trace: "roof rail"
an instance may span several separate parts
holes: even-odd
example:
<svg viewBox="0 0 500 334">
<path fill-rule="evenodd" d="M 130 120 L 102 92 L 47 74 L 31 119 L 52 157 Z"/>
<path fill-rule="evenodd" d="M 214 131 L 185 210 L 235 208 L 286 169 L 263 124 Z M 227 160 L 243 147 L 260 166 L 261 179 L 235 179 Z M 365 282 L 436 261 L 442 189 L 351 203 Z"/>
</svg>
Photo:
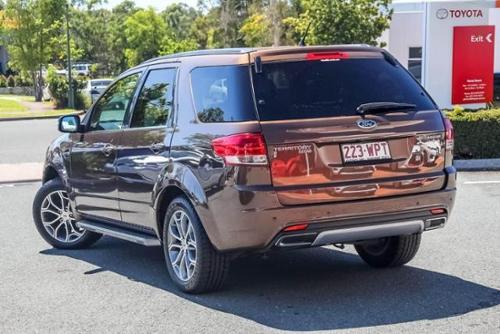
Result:
<svg viewBox="0 0 500 334">
<path fill-rule="evenodd" d="M 187 57 L 195 56 L 216 55 L 235 54 L 239 54 L 248 53 L 257 49 L 255 48 L 223 48 L 221 49 L 209 49 L 190 51 L 177 53 L 158 57 L 154 58 L 144 61 L 141 65 L 157 61 Z"/>
</svg>

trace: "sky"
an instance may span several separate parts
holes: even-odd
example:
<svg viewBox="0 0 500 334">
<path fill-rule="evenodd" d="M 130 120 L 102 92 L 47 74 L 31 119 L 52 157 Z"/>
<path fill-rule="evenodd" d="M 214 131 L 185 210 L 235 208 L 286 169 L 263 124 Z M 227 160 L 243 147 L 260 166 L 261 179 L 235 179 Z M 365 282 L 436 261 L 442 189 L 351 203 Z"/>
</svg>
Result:
<svg viewBox="0 0 500 334">
<path fill-rule="evenodd" d="M 142 7 L 146 7 L 151 6 L 159 10 L 162 10 L 169 5 L 173 3 L 183 2 L 194 7 L 196 7 L 197 3 L 197 0 L 133 0 L 136 4 L 137 6 Z M 122 0 L 108 0 L 108 3 L 106 7 L 111 8 L 118 4 L 122 2 Z"/>
</svg>

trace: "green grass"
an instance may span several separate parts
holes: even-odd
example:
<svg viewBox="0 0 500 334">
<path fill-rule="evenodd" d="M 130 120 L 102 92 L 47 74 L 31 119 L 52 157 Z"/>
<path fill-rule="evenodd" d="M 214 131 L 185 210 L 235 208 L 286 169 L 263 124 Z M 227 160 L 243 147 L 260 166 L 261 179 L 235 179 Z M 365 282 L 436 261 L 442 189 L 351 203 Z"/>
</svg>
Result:
<svg viewBox="0 0 500 334">
<path fill-rule="evenodd" d="M 0 119 L 11 118 L 36 118 L 40 117 L 59 116 L 70 114 L 78 113 L 79 111 L 71 109 L 55 109 L 47 111 L 39 111 L 41 112 L 33 111 L 4 111 L 0 109 Z"/>
<path fill-rule="evenodd" d="M 60 116 L 79 112 L 78 110 L 70 109 L 48 109 L 47 106 L 51 106 L 53 104 L 50 102 L 41 102 L 40 105 L 44 107 L 39 110 L 28 110 L 30 109 L 21 103 L 24 102 L 34 102 L 34 97 L 27 96 L 9 95 L 0 95 L 0 119 L 15 118 L 31 118 L 55 116 Z"/>
<path fill-rule="evenodd" d="M 27 110 L 29 108 L 27 108 L 15 100 L 13 99 L 4 98 L 0 98 L 0 113 L 7 112 L 22 112 Z"/>
</svg>

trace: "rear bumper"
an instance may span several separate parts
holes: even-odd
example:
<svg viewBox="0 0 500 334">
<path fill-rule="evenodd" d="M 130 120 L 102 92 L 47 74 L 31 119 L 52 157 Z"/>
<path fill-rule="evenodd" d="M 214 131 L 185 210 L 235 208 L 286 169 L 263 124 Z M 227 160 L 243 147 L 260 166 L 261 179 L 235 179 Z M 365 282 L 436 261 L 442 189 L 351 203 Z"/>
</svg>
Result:
<svg viewBox="0 0 500 334">
<path fill-rule="evenodd" d="M 365 240 L 388 237 L 403 235 L 409 235 L 443 227 L 448 219 L 446 214 L 433 216 L 429 215 L 429 211 L 422 211 L 422 212 L 399 215 L 399 217 L 374 217 L 368 221 L 364 219 L 355 220 L 348 224 L 338 224 L 334 223 L 326 224 L 317 224 L 301 232 L 280 232 L 269 246 L 273 248 L 295 248 L 325 245 L 339 243 L 352 243 L 361 242 Z"/>
<path fill-rule="evenodd" d="M 442 217 L 447 218 L 453 208 L 456 190 L 455 186 L 456 170 L 452 167 L 447 169 L 445 187 L 441 190 L 417 194 L 320 204 L 308 205 L 284 206 L 279 203 L 275 191 L 242 191 L 232 187 L 227 188 L 218 196 L 209 200 L 208 207 L 197 210 L 213 245 L 220 251 L 246 250 L 263 251 L 276 246 L 278 241 L 286 233 L 282 232 L 285 227 L 308 222 L 308 229 L 303 233 L 308 233 L 312 236 L 304 246 L 318 246 L 322 244 L 338 242 L 352 242 L 370 237 L 374 238 L 393 235 L 417 233 L 426 230 L 427 221 L 432 218 L 441 218 L 441 216 L 432 216 L 429 210 L 435 208 L 441 208 L 447 211 Z M 416 222 L 409 227 L 405 222 Z"/>
</svg>

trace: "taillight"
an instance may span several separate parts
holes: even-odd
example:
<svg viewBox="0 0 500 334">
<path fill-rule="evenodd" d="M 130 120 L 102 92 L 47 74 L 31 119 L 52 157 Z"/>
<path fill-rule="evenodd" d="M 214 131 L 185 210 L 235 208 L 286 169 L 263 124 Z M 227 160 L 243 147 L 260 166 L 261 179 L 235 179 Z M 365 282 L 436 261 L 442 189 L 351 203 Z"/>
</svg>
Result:
<svg viewBox="0 0 500 334">
<path fill-rule="evenodd" d="M 263 135 L 259 133 L 243 133 L 217 138 L 212 141 L 212 146 L 216 155 L 224 159 L 227 165 L 268 165 L 266 144 Z"/>
<path fill-rule="evenodd" d="M 318 53 L 307 53 L 306 56 L 306 60 L 320 60 L 324 61 L 333 60 L 345 59 L 349 58 L 349 54 L 346 52 L 320 52 Z"/>
<path fill-rule="evenodd" d="M 453 150 L 454 144 L 454 131 L 452 123 L 449 118 L 444 118 L 445 132 L 445 144 L 446 150 Z"/>
</svg>

